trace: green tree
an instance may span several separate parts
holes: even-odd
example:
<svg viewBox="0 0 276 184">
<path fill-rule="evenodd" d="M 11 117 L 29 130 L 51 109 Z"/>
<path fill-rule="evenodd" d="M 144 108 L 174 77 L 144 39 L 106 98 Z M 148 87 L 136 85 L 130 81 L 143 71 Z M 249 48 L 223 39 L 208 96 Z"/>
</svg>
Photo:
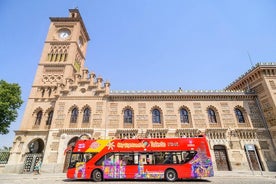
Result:
<svg viewBox="0 0 276 184">
<path fill-rule="evenodd" d="M 10 126 L 11 122 L 15 121 L 18 115 L 17 111 L 22 104 L 23 102 L 21 98 L 21 90 L 19 85 L 15 83 L 8 83 L 4 80 L 0 80 L 0 134 L 6 134 L 10 131 L 8 129 Z"/>
<path fill-rule="evenodd" d="M 11 151 L 11 148 L 13 147 L 2 146 L 4 147 L 0 148 L 0 151 Z"/>
</svg>

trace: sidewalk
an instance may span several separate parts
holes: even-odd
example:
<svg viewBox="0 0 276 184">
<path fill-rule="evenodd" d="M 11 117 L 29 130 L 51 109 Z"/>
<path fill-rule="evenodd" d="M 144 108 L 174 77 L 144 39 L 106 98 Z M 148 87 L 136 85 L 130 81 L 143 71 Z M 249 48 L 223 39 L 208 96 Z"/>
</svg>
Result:
<svg viewBox="0 0 276 184">
<path fill-rule="evenodd" d="M 215 177 L 227 177 L 231 178 L 231 177 L 235 178 L 240 177 L 264 177 L 275 178 L 276 180 L 276 172 L 267 172 L 253 171 L 255 172 L 247 171 L 215 171 L 214 176 Z M 66 174 L 67 173 L 46 173 L 40 172 L 42 173 L 38 175 L 30 174 L 22 174 L 10 173 L 0 174 L 0 182 L 1 180 L 1 179 L 10 178 L 19 179 L 19 178 L 23 179 L 34 178 L 52 178 L 67 179 Z"/>
<path fill-rule="evenodd" d="M 1 173 L 0 176 L 0 182 L 3 179 L 7 179 L 11 178 L 16 179 L 21 179 L 38 178 L 54 178 L 67 179 L 66 174 L 67 173 L 45 173 L 41 172 L 43 173 L 35 175 L 32 173 L 23 174 L 11 173 Z"/>
<path fill-rule="evenodd" d="M 255 172 L 249 171 L 215 171 L 214 174 L 215 177 L 254 177 L 252 176 L 259 177 L 264 177 L 275 178 L 276 180 L 276 172 L 258 171 L 253 171 Z"/>
</svg>

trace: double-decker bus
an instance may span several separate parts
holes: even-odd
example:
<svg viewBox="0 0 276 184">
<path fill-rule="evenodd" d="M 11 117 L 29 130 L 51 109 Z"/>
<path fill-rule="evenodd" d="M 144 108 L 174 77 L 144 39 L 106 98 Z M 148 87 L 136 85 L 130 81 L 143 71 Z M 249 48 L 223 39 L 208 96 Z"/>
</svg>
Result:
<svg viewBox="0 0 276 184">
<path fill-rule="evenodd" d="M 156 138 L 124 139 L 102 140 L 78 140 L 72 150 L 71 157 L 67 173 L 67 178 L 72 179 L 91 179 L 95 181 L 100 181 L 108 179 L 165 179 L 168 181 L 174 181 L 178 179 L 183 179 L 209 177 L 214 175 L 209 148 L 205 136 L 200 137 L 184 138 Z"/>
</svg>

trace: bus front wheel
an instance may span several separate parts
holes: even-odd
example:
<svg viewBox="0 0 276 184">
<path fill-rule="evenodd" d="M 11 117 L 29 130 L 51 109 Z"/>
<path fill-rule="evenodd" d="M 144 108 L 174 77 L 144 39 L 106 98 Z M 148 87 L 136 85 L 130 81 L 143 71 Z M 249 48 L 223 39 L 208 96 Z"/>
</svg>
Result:
<svg viewBox="0 0 276 184">
<path fill-rule="evenodd" d="M 103 180 L 103 176 L 101 171 L 97 169 L 93 171 L 92 174 L 92 178 L 95 182 L 99 182 Z"/>
<path fill-rule="evenodd" d="M 176 171 L 172 169 L 167 169 L 169 170 L 166 170 L 165 174 L 165 178 L 166 180 L 171 182 L 172 181 L 178 180 L 177 179 L 177 175 Z"/>
</svg>

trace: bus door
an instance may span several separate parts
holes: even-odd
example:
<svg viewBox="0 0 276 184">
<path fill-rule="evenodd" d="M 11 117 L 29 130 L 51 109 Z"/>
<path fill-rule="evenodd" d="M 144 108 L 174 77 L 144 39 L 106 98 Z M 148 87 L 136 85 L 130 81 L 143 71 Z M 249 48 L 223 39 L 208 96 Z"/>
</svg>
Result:
<svg viewBox="0 0 276 184">
<path fill-rule="evenodd" d="M 138 173 L 136 176 L 137 179 L 163 179 L 164 177 L 164 169 L 168 166 L 164 166 L 161 161 L 160 158 L 161 157 L 163 158 L 165 154 L 161 152 L 147 152 L 145 153 L 141 153 L 139 154 Z"/>
<path fill-rule="evenodd" d="M 122 158 L 125 168 L 125 178 L 129 178 L 131 179 L 135 178 L 135 174 L 136 176 L 138 172 L 139 154 L 137 153 L 122 153 L 124 154 L 120 155 Z"/>
</svg>

